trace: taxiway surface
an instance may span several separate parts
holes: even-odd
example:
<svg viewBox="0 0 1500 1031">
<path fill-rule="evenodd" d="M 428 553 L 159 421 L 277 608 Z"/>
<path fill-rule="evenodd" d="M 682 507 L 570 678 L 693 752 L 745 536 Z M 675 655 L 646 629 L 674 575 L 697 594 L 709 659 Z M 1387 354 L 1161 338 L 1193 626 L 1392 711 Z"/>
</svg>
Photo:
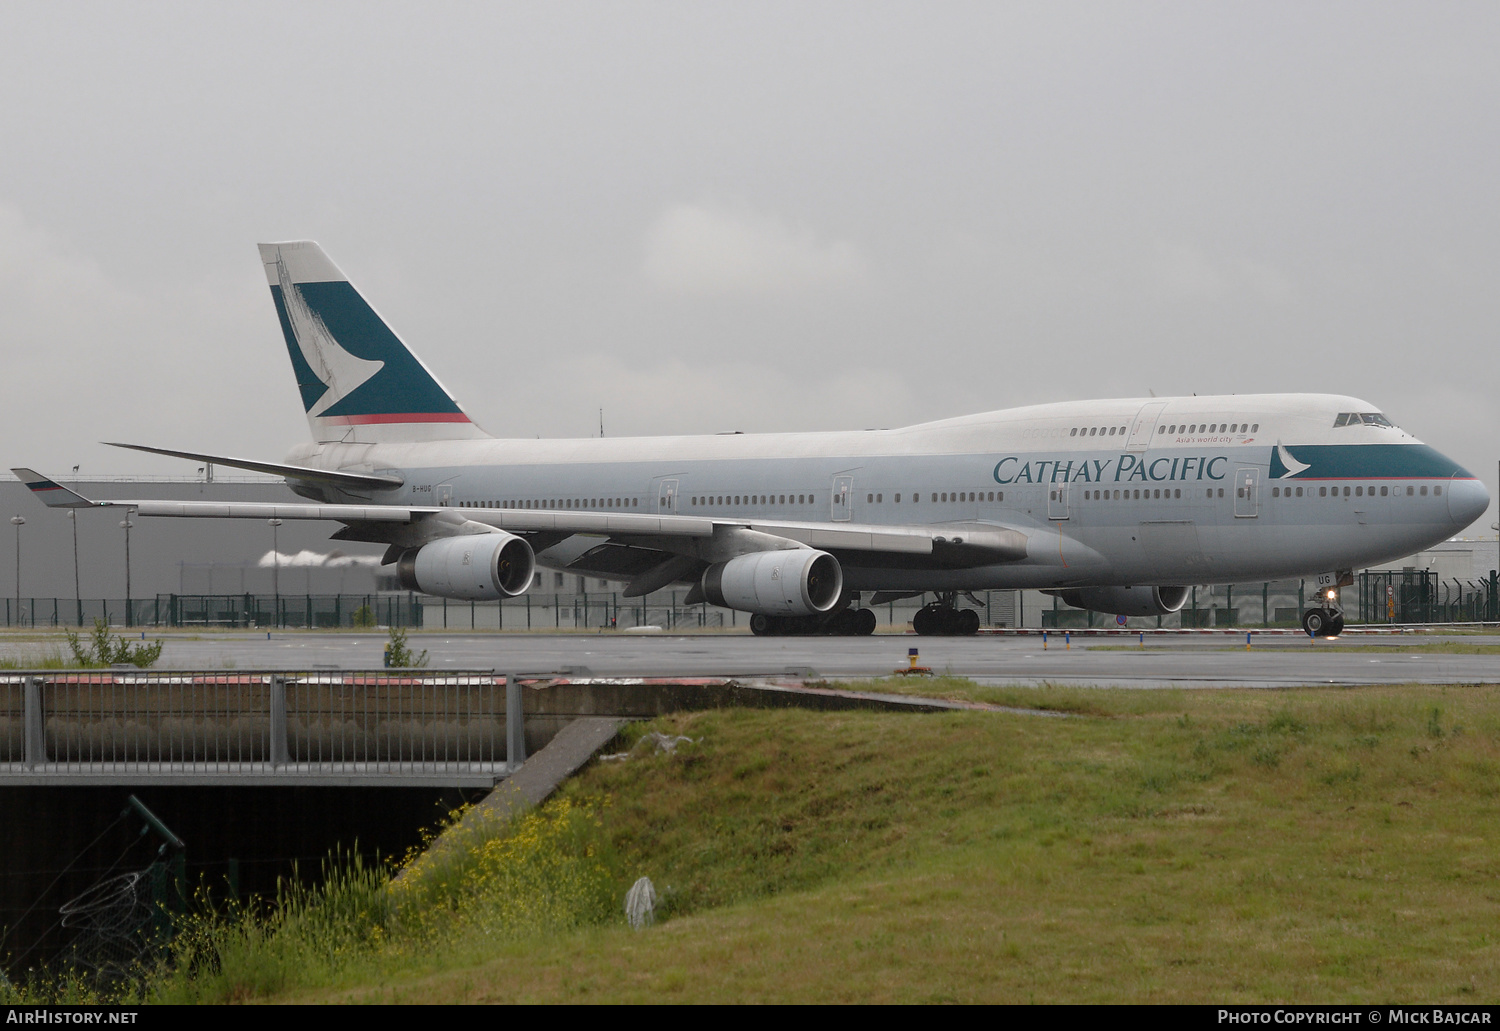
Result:
<svg viewBox="0 0 1500 1031">
<path fill-rule="evenodd" d="M 1247 652 L 1243 637 L 1173 638 L 1148 642 L 1143 650 L 1128 638 L 1074 640 L 1070 648 L 1054 637 L 1045 651 L 1037 637 L 925 638 L 881 635 L 861 638 L 757 638 L 746 635 L 602 634 L 423 634 L 412 634 L 409 645 L 428 652 L 432 669 L 489 669 L 533 673 L 550 671 L 635 676 L 798 674 L 843 679 L 886 676 L 907 664 L 907 648 L 918 647 L 923 666 L 987 683 L 1165 687 L 1293 686 L 1311 684 L 1500 683 L 1500 655 L 1405 652 L 1400 645 L 1430 644 L 1446 638 L 1344 638 L 1336 642 L 1312 641 L 1304 637 L 1256 637 Z M 191 637 L 167 636 L 161 667 L 204 669 L 380 668 L 387 637 L 380 633 L 230 633 Z"/>
</svg>

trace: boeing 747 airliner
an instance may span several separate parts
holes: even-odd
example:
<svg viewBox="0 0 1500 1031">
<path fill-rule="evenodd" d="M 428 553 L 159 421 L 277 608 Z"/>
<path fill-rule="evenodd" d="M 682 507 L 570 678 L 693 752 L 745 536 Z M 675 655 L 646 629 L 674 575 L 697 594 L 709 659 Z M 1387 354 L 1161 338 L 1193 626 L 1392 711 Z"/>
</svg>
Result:
<svg viewBox="0 0 1500 1031">
<path fill-rule="evenodd" d="M 540 566 L 624 582 L 627 597 L 681 584 L 698 601 L 749 612 L 755 633 L 870 633 L 877 623 L 869 604 L 931 592 L 939 600 L 918 610 L 913 627 L 920 634 L 973 634 L 980 621 L 961 599 L 976 590 L 1028 588 L 1053 592 L 1072 605 L 1125 616 L 1163 614 L 1181 609 L 1191 585 L 1316 576 L 1320 601 L 1302 617 L 1309 635 L 1337 635 L 1344 624 L 1337 591 L 1360 568 L 1412 554 L 1452 535 L 1485 512 L 1489 495 L 1476 477 L 1357 398 L 1317 393 L 1102 400 L 1035 405 L 887 430 L 566 440 L 496 439 L 481 430 L 315 243 L 261 244 L 260 253 L 313 438 L 277 463 L 134 445 L 139 450 L 281 475 L 307 505 L 87 499 L 28 469 L 14 470 L 50 507 L 123 506 L 145 516 L 327 520 L 342 523 L 334 539 L 382 543 L 407 589 L 455 599 L 495 599 L 524 593 Z"/>
</svg>

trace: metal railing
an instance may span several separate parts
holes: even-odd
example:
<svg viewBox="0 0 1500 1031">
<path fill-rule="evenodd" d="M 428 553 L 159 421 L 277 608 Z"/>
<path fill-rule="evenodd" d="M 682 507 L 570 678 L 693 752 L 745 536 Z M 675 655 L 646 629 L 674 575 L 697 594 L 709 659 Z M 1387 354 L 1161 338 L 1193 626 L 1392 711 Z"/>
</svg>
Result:
<svg viewBox="0 0 1500 1031">
<path fill-rule="evenodd" d="M 115 671 L 7 674 L 0 677 L 0 784 L 267 784 L 491 786 L 525 759 L 519 678 L 480 672 L 450 674 L 335 672 L 182 673 Z"/>
</svg>

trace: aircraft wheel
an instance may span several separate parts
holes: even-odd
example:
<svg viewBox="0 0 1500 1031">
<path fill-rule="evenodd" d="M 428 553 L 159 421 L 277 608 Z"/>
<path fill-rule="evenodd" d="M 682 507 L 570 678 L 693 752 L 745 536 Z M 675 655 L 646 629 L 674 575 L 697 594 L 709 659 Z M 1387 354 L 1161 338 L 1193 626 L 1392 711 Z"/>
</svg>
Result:
<svg viewBox="0 0 1500 1031">
<path fill-rule="evenodd" d="M 1330 621 L 1328 613 L 1322 609 L 1310 609 L 1303 614 L 1302 623 L 1305 632 L 1311 637 L 1323 636 Z"/>
<path fill-rule="evenodd" d="M 1343 632 L 1345 621 L 1342 613 L 1332 615 L 1324 632 L 1325 636 L 1331 638 L 1339 636 Z"/>
<path fill-rule="evenodd" d="M 917 634 L 926 636 L 935 635 L 941 632 L 938 611 L 935 607 L 924 606 L 915 613 L 912 620 L 913 629 Z"/>
<path fill-rule="evenodd" d="M 955 633 L 964 636 L 976 635 L 980 627 L 980 620 L 977 611 L 970 609 L 966 609 L 957 613 Z"/>
<path fill-rule="evenodd" d="M 771 636 L 775 631 L 771 617 L 761 613 L 754 613 L 750 619 L 750 628 L 753 635 L 760 636 Z"/>
<path fill-rule="evenodd" d="M 860 609 L 854 616 L 852 634 L 859 636 L 867 636 L 873 634 L 877 625 L 877 617 L 872 609 Z"/>
</svg>

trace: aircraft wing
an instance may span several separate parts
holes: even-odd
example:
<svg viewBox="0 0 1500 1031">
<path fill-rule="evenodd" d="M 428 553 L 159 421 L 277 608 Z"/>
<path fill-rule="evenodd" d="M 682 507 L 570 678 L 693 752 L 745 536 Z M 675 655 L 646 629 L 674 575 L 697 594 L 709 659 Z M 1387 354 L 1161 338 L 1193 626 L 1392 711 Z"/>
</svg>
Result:
<svg viewBox="0 0 1500 1031">
<path fill-rule="evenodd" d="M 49 508 L 123 508 L 147 517 L 330 520 L 347 525 L 335 537 L 411 547 L 445 536 L 501 530 L 554 543 L 575 535 L 596 536 L 641 550 L 714 562 L 736 555 L 800 545 L 817 549 L 935 557 L 945 565 L 975 565 L 1023 559 L 1027 552 L 1027 535 L 1019 530 L 993 524 L 889 525 L 562 510 L 477 509 L 431 506 L 185 501 L 154 499 L 91 500 L 28 468 L 11 470 Z"/>
</svg>

